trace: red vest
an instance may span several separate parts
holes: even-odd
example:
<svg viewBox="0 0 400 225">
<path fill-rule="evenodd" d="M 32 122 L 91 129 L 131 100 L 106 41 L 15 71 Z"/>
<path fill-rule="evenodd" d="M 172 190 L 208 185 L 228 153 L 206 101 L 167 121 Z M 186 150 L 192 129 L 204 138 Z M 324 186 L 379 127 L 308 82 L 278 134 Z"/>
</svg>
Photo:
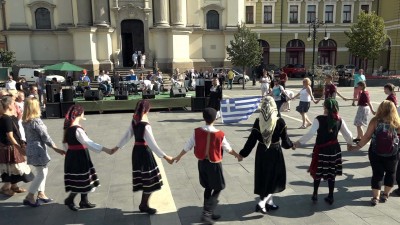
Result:
<svg viewBox="0 0 400 225">
<path fill-rule="evenodd" d="M 195 131 L 195 142 L 194 153 L 196 157 L 200 160 L 208 159 L 212 162 L 217 163 L 222 161 L 222 142 L 224 138 L 224 134 L 222 131 L 212 132 L 205 131 L 204 129 L 200 128 L 196 128 Z"/>
</svg>

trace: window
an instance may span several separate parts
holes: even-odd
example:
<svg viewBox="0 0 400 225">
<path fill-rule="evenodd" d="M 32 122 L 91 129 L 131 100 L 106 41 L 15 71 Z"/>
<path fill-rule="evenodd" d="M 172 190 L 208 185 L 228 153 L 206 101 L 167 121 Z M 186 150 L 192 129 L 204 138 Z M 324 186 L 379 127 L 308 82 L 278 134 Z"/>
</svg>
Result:
<svg viewBox="0 0 400 225">
<path fill-rule="evenodd" d="M 316 5 L 308 5 L 307 8 L 307 23 L 310 23 L 315 20 L 316 16 Z"/>
<path fill-rule="evenodd" d="M 254 24 L 254 7 L 252 6 L 246 6 L 246 24 Z"/>
<path fill-rule="evenodd" d="M 365 13 L 369 13 L 369 5 L 361 5 L 361 11 L 364 11 Z"/>
<path fill-rule="evenodd" d="M 272 7 L 271 5 L 268 5 L 264 6 L 264 24 L 272 24 Z"/>
<path fill-rule="evenodd" d="M 343 23 L 351 23 L 351 7 L 353 6 L 349 5 L 344 5 L 343 10 Z"/>
<path fill-rule="evenodd" d="M 293 24 L 297 24 L 298 22 L 298 6 L 296 5 L 292 5 L 290 6 L 289 19 L 289 23 Z"/>
<path fill-rule="evenodd" d="M 50 11 L 46 8 L 41 7 L 41 8 L 36 9 L 35 13 L 36 29 L 51 29 L 51 24 Z"/>
<path fill-rule="evenodd" d="M 214 10 L 209 10 L 206 15 L 207 29 L 219 29 L 219 14 L 218 12 Z"/>
<path fill-rule="evenodd" d="M 334 7 L 333 5 L 326 5 L 325 8 L 325 23 L 333 23 Z"/>
</svg>

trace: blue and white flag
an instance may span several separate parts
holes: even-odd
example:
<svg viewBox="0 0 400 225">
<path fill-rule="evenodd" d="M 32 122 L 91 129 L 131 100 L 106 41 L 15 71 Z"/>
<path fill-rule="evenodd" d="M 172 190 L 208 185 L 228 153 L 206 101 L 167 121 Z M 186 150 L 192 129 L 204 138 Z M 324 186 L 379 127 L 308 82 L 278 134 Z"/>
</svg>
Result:
<svg viewBox="0 0 400 225">
<path fill-rule="evenodd" d="M 236 123 L 243 120 L 247 120 L 258 108 L 259 105 L 261 101 L 261 97 L 255 96 L 252 97 L 234 98 L 222 100 L 221 103 L 221 114 L 222 122 L 225 123 Z"/>
</svg>

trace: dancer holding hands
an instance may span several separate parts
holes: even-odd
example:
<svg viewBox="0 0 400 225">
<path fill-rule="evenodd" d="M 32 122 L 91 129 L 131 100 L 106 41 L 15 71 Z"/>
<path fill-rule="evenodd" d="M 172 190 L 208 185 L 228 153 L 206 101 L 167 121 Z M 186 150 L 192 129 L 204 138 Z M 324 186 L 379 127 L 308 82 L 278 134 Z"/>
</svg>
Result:
<svg viewBox="0 0 400 225">
<path fill-rule="evenodd" d="M 65 199 L 65 204 L 71 211 L 78 211 L 78 209 L 74 203 L 74 199 L 77 194 L 81 194 L 81 200 L 79 204 L 80 208 L 94 208 L 96 205 L 89 202 L 88 197 L 88 193 L 93 192 L 100 184 L 88 150 L 88 149 L 97 153 L 104 152 L 111 154 L 111 150 L 100 145 L 92 141 L 88 136 L 80 124 L 81 120 L 87 120 L 84 116 L 84 108 L 80 105 L 72 105 L 69 109 L 65 117 L 64 126 L 64 135 L 63 139 L 64 149 L 66 150 L 64 170 L 64 180 L 66 192 L 70 192 L 69 196 Z"/>
<path fill-rule="evenodd" d="M 216 118 L 217 112 L 214 108 L 207 108 L 203 110 L 203 118 L 206 124 L 205 126 L 196 128 L 193 135 L 190 138 L 179 155 L 174 158 L 178 163 L 183 156 L 194 147 L 194 153 L 198 161 L 198 166 L 200 183 L 205 190 L 204 193 L 204 199 L 203 212 L 201 218 L 201 220 L 207 224 L 214 224 L 215 220 L 220 219 L 219 215 L 214 214 L 214 211 L 218 203 L 218 196 L 225 187 L 225 180 L 223 175 L 222 166 L 223 153 L 222 150 L 236 157 L 240 162 L 243 158 L 231 148 L 225 137 L 224 132 L 217 130 L 214 126 L 214 122 Z"/>
<path fill-rule="evenodd" d="M 135 139 L 132 155 L 132 160 L 133 192 L 142 191 L 142 199 L 138 209 L 141 211 L 151 215 L 156 213 L 157 209 L 149 207 L 149 201 L 151 194 L 155 191 L 160 190 L 162 185 L 163 185 L 159 169 L 152 152 L 154 152 L 158 157 L 163 158 L 170 164 L 174 162 L 173 158 L 165 154 L 158 145 L 153 135 L 151 125 L 150 127 L 148 115 L 150 108 L 150 103 L 146 100 L 142 100 L 137 103 L 135 112 L 132 121 L 124 135 L 121 139 L 117 146 L 112 149 L 112 153 L 123 147 L 134 135 Z"/>
<path fill-rule="evenodd" d="M 331 98 L 329 98 L 324 101 L 324 110 L 323 114 L 316 117 L 308 133 L 295 142 L 294 149 L 303 145 L 312 138 L 315 133 L 317 133 L 316 142 L 313 150 L 311 163 L 308 171 L 314 180 L 314 190 L 311 198 L 313 202 L 318 202 L 318 191 L 321 179 L 328 181 L 329 195 L 324 199 L 328 204 L 333 204 L 334 200 L 333 194 L 335 185 L 335 177 L 342 175 L 342 163 L 341 148 L 337 138 L 340 130 L 348 145 L 352 145 L 352 135 L 343 119 L 339 115 L 339 107 L 337 101 Z"/>
</svg>

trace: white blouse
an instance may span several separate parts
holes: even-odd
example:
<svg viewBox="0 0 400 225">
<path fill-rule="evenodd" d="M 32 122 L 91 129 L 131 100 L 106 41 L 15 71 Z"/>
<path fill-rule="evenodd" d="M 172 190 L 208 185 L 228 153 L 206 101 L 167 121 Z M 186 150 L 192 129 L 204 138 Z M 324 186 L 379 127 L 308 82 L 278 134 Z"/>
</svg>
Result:
<svg viewBox="0 0 400 225">
<path fill-rule="evenodd" d="M 300 101 L 305 102 L 311 102 L 311 95 L 308 93 L 306 88 L 303 88 L 300 92 Z"/>
<path fill-rule="evenodd" d="M 187 152 L 191 150 L 195 145 L 195 135 L 193 131 L 193 135 L 190 138 L 186 143 L 183 149 L 183 150 Z M 222 149 L 227 152 L 231 151 L 232 149 L 230 145 L 227 141 L 225 137 L 225 135 L 222 142 Z M 202 129 L 208 132 L 218 132 L 219 130 L 214 127 L 215 126 L 210 125 L 206 125 L 202 127 Z"/>
<path fill-rule="evenodd" d="M 311 127 L 307 134 L 306 134 L 298 140 L 299 143 L 303 145 L 309 141 L 314 135 L 317 131 L 319 127 L 319 124 L 318 119 L 315 118 Z M 340 128 L 340 132 L 343 136 L 347 143 L 347 144 L 351 144 L 353 143 L 353 139 L 351 131 L 348 128 L 345 121 L 342 118 L 342 124 Z"/>
<path fill-rule="evenodd" d="M 77 128 L 75 134 L 77 139 L 80 143 L 88 148 L 88 149 L 93 151 L 99 153 L 102 151 L 103 146 L 94 142 L 90 139 L 82 128 Z M 67 143 L 63 143 L 63 146 L 65 151 L 68 150 L 68 145 Z"/>
<path fill-rule="evenodd" d="M 162 158 L 167 155 L 161 149 L 158 145 L 153 135 L 151 126 L 149 125 L 145 125 L 144 139 L 149 147 L 159 158 Z M 120 141 L 117 146 L 118 148 L 122 148 L 134 135 L 133 128 L 131 124 Z"/>
</svg>

